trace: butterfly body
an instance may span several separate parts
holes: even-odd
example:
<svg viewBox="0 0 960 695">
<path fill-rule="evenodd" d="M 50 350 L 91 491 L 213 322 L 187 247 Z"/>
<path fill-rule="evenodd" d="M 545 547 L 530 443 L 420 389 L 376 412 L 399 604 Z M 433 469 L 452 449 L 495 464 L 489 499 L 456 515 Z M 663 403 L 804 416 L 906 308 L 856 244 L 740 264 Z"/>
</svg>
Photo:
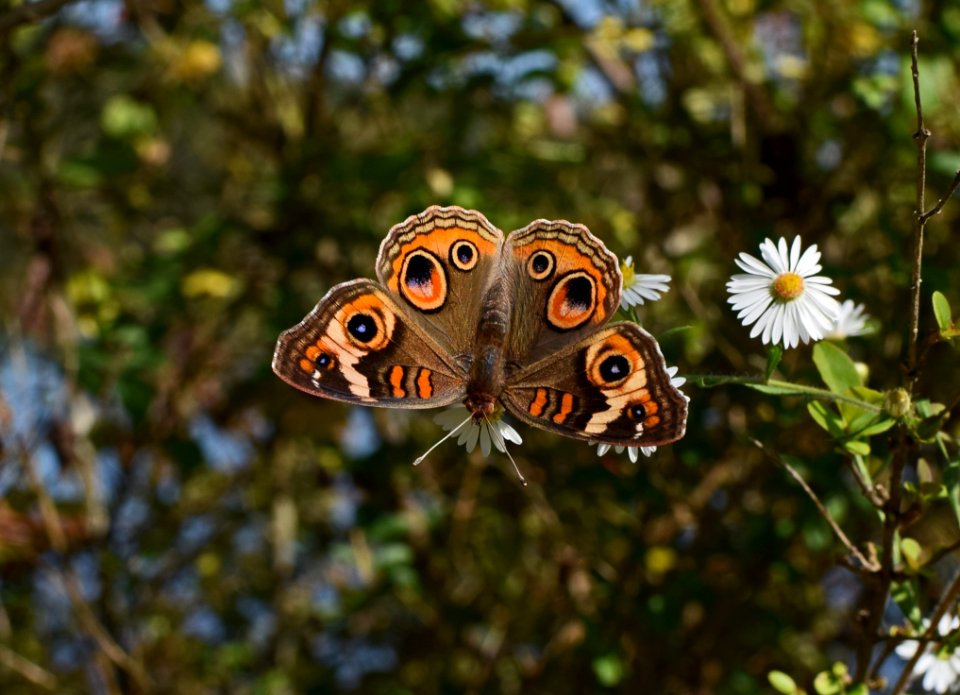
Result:
<svg viewBox="0 0 960 695">
<path fill-rule="evenodd" d="M 393 227 L 381 245 L 377 263 L 378 282 L 358 279 L 335 286 L 299 324 L 281 334 L 274 357 L 273 370 L 288 383 L 310 394 L 353 403 L 405 408 L 425 408 L 462 403 L 478 422 L 493 415 L 498 403 L 520 421 L 567 436 L 612 444 L 647 446 L 669 443 L 684 435 L 688 399 L 672 385 L 656 341 L 633 322 L 607 323 L 619 304 L 622 280 L 616 257 L 584 227 L 564 221 L 537 220 L 506 237 L 480 213 L 456 207 L 432 207 Z"/>
</svg>

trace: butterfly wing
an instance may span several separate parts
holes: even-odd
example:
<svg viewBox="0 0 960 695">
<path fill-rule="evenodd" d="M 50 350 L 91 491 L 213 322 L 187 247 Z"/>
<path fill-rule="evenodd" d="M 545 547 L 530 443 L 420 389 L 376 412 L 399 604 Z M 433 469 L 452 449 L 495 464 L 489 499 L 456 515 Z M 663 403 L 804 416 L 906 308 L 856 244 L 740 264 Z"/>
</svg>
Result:
<svg viewBox="0 0 960 695">
<path fill-rule="evenodd" d="M 620 322 L 595 330 L 574 343 L 512 374 L 508 379 L 500 400 L 511 414 L 529 425 L 579 439 L 628 446 L 655 446 L 669 443 L 684 436 L 689 399 L 672 384 L 656 340 L 633 322 Z"/>
<path fill-rule="evenodd" d="M 619 306 L 622 278 L 616 257 L 582 225 L 561 221 L 537 220 L 508 236 L 504 251 L 504 273 L 512 294 L 510 331 L 506 354 L 508 363 L 524 365 L 533 362 L 574 342 L 605 323 Z"/>
<path fill-rule="evenodd" d="M 272 364 L 274 372 L 289 384 L 312 395 L 358 404 L 406 408 L 427 408 L 447 405 L 462 399 L 465 393 L 466 374 L 445 348 L 416 322 L 409 319 L 407 311 L 399 306 L 384 287 L 373 281 L 361 279 L 334 286 L 300 323 L 282 333 L 278 340 Z"/>
<path fill-rule="evenodd" d="M 381 245 L 377 261 L 377 274 L 381 282 L 414 320 L 454 356 L 467 359 L 471 357 L 486 291 L 498 276 L 503 234 L 479 212 L 454 206 L 448 207 L 433 206 L 392 228 Z"/>
</svg>

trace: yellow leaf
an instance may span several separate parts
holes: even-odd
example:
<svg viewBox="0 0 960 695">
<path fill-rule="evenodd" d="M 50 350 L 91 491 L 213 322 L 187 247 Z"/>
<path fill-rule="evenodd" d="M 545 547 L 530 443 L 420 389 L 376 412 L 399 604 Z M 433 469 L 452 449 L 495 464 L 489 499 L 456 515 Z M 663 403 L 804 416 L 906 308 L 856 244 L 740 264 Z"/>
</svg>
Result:
<svg viewBox="0 0 960 695">
<path fill-rule="evenodd" d="M 183 295 L 189 298 L 199 297 L 204 295 L 217 298 L 227 298 L 233 296 L 239 290 L 239 284 L 237 280 L 223 272 L 215 269 L 202 269 L 193 272 L 184 278 L 182 285 Z"/>
</svg>

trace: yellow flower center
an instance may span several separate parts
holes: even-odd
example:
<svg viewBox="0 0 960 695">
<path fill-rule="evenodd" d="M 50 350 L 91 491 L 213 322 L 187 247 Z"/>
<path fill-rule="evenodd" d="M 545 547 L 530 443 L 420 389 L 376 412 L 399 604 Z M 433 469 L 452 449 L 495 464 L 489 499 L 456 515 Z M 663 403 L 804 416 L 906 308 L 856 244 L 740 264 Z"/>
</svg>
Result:
<svg viewBox="0 0 960 695">
<path fill-rule="evenodd" d="M 623 286 L 627 287 L 631 285 L 635 276 L 635 271 L 632 264 L 628 265 L 626 262 L 622 262 L 620 267 L 623 279 Z"/>
<path fill-rule="evenodd" d="M 788 272 L 780 275 L 774 280 L 771 289 L 774 297 L 784 302 L 794 300 L 802 294 L 804 289 L 804 282 L 802 277 L 795 273 Z"/>
</svg>

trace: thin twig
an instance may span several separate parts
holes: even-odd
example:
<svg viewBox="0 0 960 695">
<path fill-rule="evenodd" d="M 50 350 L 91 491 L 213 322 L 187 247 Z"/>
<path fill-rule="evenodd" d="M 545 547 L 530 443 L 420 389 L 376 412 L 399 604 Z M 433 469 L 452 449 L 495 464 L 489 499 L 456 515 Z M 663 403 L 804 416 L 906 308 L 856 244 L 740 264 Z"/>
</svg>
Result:
<svg viewBox="0 0 960 695">
<path fill-rule="evenodd" d="M 94 641 L 105 656 L 117 666 L 128 672 L 137 684 L 142 688 L 147 686 L 148 678 L 143 666 L 126 652 L 112 637 L 103 626 L 88 603 L 83 597 L 79 582 L 71 569 L 67 566 L 60 574 L 64 587 L 73 607 L 75 615 L 81 626 Z M 41 512 L 41 519 L 52 548 L 58 555 L 63 556 L 66 550 L 66 540 L 61 521 L 56 506 L 42 482 L 36 469 L 32 456 L 25 443 L 18 442 L 22 467 L 26 475 L 32 491 L 36 496 Z"/>
<path fill-rule="evenodd" d="M 37 0 L 33 2 L 26 2 L 0 16 L 0 35 L 22 24 L 40 20 L 57 12 L 64 6 L 76 0 Z"/>
<path fill-rule="evenodd" d="M 57 683 L 57 679 L 53 674 L 4 645 L 0 644 L 0 665 L 17 673 L 34 685 L 49 690 L 55 690 Z"/>
<path fill-rule="evenodd" d="M 926 165 L 926 143 L 931 134 L 924 123 L 919 82 L 918 53 L 918 35 L 915 29 L 912 34 L 911 51 L 911 63 L 917 119 L 917 128 L 913 136 L 917 144 L 916 206 L 915 211 L 913 262 L 909 326 L 907 389 L 911 391 L 916 377 L 920 303 L 920 294 L 924 228 L 927 219 L 924 215 L 925 205 Z"/>
<path fill-rule="evenodd" d="M 865 498 L 877 509 L 882 509 L 885 500 L 879 495 L 875 486 L 870 484 L 865 478 L 863 474 L 851 457 L 844 457 L 844 461 Z"/>
<path fill-rule="evenodd" d="M 931 218 L 939 214 L 947 202 L 960 185 L 960 170 L 959 168 L 946 194 L 938 200 L 937 204 L 930 210 L 921 215 L 920 220 L 924 224 Z"/>
<path fill-rule="evenodd" d="M 798 472 L 780 456 L 766 447 L 761 441 L 751 438 L 751 442 L 775 462 L 786 470 L 801 487 L 813 502 L 821 515 L 826 521 L 840 541 L 862 566 L 873 571 L 879 570 L 875 563 L 868 560 L 862 553 L 851 541 L 832 517 L 829 512 L 812 489 Z"/>
</svg>

